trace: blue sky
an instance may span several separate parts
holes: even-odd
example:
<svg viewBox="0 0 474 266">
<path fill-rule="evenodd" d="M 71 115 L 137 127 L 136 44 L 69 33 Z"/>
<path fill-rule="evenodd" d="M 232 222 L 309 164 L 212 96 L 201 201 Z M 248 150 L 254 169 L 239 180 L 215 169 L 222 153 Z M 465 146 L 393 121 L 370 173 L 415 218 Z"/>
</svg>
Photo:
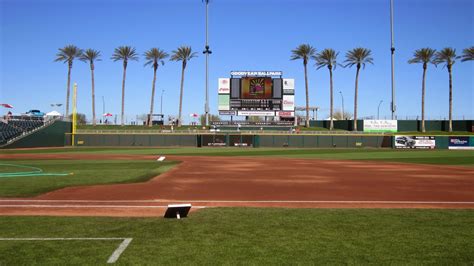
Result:
<svg viewBox="0 0 474 266">
<path fill-rule="evenodd" d="M 66 94 L 67 64 L 53 62 L 58 48 L 72 43 L 82 48 L 93 48 L 101 51 L 104 57 L 96 65 L 96 106 L 98 113 L 102 113 L 102 95 L 105 99 L 106 112 L 120 114 L 122 63 L 110 60 L 114 48 L 121 45 L 133 45 L 141 55 L 150 47 L 158 47 L 170 53 L 180 45 L 190 45 L 200 56 L 190 61 L 186 70 L 183 114 L 187 119 L 190 113 L 202 113 L 204 109 L 205 58 L 202 54 L 205 38 L 205 7 L 201 0 L 0 0 L 0 102 L 14 105 L 14 113 L 21 113 L 33 108 L 49 111 L 51 103 L 64 103 Z M 360 46 L 372 49 L 375 64 L 367 66 L 360 76 L 359 117 L 376 115 L 378 102 L 383 99 L 380 111 L 382 117 L 390 117 L 389 104 L 391 100 L 390 63 L 389 0 L 211 0 L 209 12 L 210 26 L 210 45 L 213 52 L 210 59 L 210 105 L 212 113 L 217 113 L 217 78 L 228 77 L 231 70 L 282 70 L 285 78 L 296 78 L 296 105 L 304 106 L 304 75 L 301 61 L 290 61 L 291 50 L 302 43 L 309 43 L 319 51 L 325 48 L 332 48 L 340 52 L 339 61 L 343 61 L 347 50 Z M 426 47 L 438 49 L 449 46 L 457 49 L 459 55 L 463 49 L 474 45 L 474 0 L 395 0 L 396 91 L 397 113 L 400 117 L 414 117 L 420 114 L 422 66 L 406 64 L 415 49 Z M 144 60 L 142 56 L 139 62 L 128 63 L 127 75 L 125 112 L 129 115 L 128 120 L 149 110 L 152 76 L 152 69 L 143 66 Z M 474 62 L 457 62 L 454 67 L 454 118 L 474 118 Z M 448 74 L 445 68 L 430 66 L 428 70 L 426 104 L 427 117 L 436 119 L 448 117 Z M 165 89 L 163 108 L 165 115 L 176 115 L 178 110 L 181 63 L 167 61 L 158 71 L 155 112 L 159 112 L 160 90 Z M 312 63 L 309 69 L 310 105 L 321 107 L 320 117 L 327 116 L 329 107 L 329 77 L 327 69 L 316 70 Z M 334 73 L 335 108 L 341 108 L 340 90 L 344 96 L 346 111 L 353 112 L 354 81 L 355 69 L 338 67 Z M 72 80 L 79 84 L 78 111 L 91 115 L 90 71 L 88 64 L 78 61 L 73 65 Z"/>
</svg>

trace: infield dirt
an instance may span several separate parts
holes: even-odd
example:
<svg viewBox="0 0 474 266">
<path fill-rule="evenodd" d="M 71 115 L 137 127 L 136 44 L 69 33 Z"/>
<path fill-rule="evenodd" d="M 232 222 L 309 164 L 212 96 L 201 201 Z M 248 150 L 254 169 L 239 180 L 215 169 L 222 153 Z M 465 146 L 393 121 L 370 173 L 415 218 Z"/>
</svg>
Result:
<svg viewBox="0 0 474 266">
<path fill-rule="evenodd" d="M 427 165 L 368 161 L 243 157 L 225 157 L 169 156 L 166 160 L 175 160 L 183 162 L 171 170 L 144 183 L 71 187 L 44 194 L 34 198 L 8 199 L 0 199 L 0 214 L 10 215 L 139 216 L 153 216 L 162 215 L 168 203 L 191 203 L 195 206 L 204 207 L 274 207 L 297 208 L 474 208 L 474 169 L 469 167 Z M 118 159 L 156 160 L 156 156 L 122 155 L 56 154 L 16 154 L 14 155 L 0 155 L 0 158 L 37 159 Z"/>
</svg>

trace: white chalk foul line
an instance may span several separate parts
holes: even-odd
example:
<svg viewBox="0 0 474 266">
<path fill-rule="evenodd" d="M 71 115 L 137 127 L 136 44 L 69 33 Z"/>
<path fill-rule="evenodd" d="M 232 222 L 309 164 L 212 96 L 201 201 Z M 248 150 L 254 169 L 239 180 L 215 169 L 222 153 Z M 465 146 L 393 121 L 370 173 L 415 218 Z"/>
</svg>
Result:
<svg viewBox="0 0 474 266">
<path fill-rule="evenodd" d="M 4 205 L 0 204 L 0 208 L 168 208 L 168 206 L 150 206 L 144 205 L 146 206 L 128 205 L 52 205 L 34 204 L 30 204 L 8 205 Z M 206 208 L 206 206 L 192 206 L 192 208 L 196 208 L 198 209 L 202 208 Z"/>
<path fill-rule="evenodd" d="M 474 201 L 405 201 L 401 200 L 395 201 L 358 201 L 344 200 L 340 201 L 334 200 L 331 201 L 327 200 L 167 200 L 163 199 L 147 200 L 40 200 L 18 199 L 0 199 L 0 202 L 33 202 L 38 203 L 42 202 L 59 203 L 174 203 L 178 202 L 195 203 L 296 203 L 294 204 L 303 203 L 314 203 L 316 204 L 320 203 L 351 204 L 357 203 L 355 204 L 474 204 Z M 114 206 L 123 207 L 133 207 L 130 205 L 111 205 L 110 207 Z M 168 207 L 166 206 L 148 206 L 151 207 Z M 148 207 L 146 206 L 136 206 L 139 207 Z M 106 205 L 97 205 L 101 207 Z M 67 205 L 71 207 L 75 205 Z M 9 206 L 7 205 L 0 205 L 1 206 Z M 16 206 L 23 206 L 21 205 L 13 205 Z M 81 206 L 88 206 L 86 205 L 78 205 Z M 193 206 L 194 208 L 199 206 Z"/>
<path fill-rule="evenodd" d="M 134 238 L 0 238 L 0 241 L 72 241 L 77 240 L 75 241 L 97 240 L 101 241 L 108 240 L 122 240 L 121 244 L 116 248 L 112 254 L 108 259 L 107 263 L 111 264 L 116 262 L 119 258 L 120 256 L 125 250 L 133 239 Z"/>
</svg>

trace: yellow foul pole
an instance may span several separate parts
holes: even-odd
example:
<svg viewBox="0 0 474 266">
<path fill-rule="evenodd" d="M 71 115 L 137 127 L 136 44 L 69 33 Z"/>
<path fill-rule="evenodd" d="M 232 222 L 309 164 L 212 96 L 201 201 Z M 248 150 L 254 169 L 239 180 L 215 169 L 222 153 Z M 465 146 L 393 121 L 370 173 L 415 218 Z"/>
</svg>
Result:
<svg viewBox="0 0 474 266">
<path fill-rule="evenodd" d="M 74 83 L 73 90 L 73 104 L 72 123 L 72 146 L 75 146 L 75 139 L 77 120 L 77 83 Z"/>
</svg>

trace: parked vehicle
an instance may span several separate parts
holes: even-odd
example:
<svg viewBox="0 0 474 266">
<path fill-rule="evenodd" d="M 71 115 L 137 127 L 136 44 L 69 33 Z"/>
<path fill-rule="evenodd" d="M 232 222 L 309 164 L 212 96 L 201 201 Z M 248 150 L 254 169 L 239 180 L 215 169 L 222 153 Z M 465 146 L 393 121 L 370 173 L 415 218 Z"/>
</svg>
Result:
<svg viewBox="0 0 474 266">
<path fill-rule="evenodd" d="M 36 117 L 41 117 L 45 116 L 45 113 L 44 113 L 39 110 L 31 109 L 33 110 L 28 110 L 30 111 L 26 112 L 26 115 Z"/>
</svg>

